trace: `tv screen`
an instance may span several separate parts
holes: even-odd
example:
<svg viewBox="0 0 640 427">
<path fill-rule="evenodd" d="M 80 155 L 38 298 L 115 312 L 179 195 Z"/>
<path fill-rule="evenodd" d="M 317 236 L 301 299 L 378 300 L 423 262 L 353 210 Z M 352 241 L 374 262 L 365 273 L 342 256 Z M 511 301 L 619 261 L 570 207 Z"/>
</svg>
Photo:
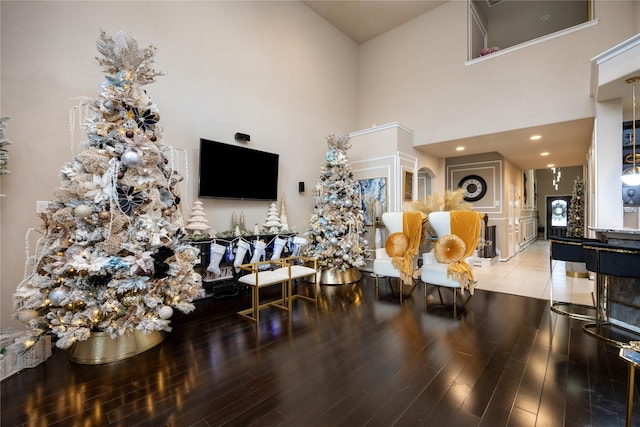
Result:
<svg viewBox="0 0 640 427">
<path fill-rule="evenodd" d="M 200 154 L 199 197 L 256 200 L 277 200 L 279 155 L 240 146 L 223 143 L 201 138 L 200 143 Z"/>
</svg>

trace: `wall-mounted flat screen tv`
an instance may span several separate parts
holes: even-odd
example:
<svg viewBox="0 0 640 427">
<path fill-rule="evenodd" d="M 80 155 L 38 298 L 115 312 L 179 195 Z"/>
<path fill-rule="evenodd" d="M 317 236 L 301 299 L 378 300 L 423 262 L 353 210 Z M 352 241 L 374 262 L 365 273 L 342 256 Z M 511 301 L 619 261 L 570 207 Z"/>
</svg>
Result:
<svg viewBox="0 0 640 427">
<path fill-rule="evenodd" d="M 256 200 L 277 200 L 278 184 L 279 155 L 242 146 L 228 144 L 202 138 L 200 142 L 199 175 L 199 197 Z"/>
</svg>

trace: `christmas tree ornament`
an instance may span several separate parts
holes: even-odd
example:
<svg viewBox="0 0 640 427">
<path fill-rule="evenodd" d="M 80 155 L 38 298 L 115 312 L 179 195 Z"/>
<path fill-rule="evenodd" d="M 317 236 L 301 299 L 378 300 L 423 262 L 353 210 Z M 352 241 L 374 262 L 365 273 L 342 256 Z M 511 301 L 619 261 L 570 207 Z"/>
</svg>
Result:
<svg viewBox="0 0 640 427">
<path fill-rule="evenodd" d="M 104 210 L 106 211 L 101 211 L 98 213 L 98 217 L 100 221 L 105 222 L 109 221 L 111 217 L 111 215 L 110 211 L 108 211 Z"/>
<path fill-rule="evenodd" d="M 171 318 L 173 314 L 173 310 L 171 306 L 164 305 L 164 306 L 159 307 L 158 314 L 160 318 L 165 320 Z"/>
<path fill-rule="evenodd" d="M 140 155 L 136 152 L 132 150 L 127 150 L 129 151 L 126 151 L 122 154 L 121 159 L 122 164 L 128 168 L 134 168 L 140 165 L 141 161 L 141 159 Z"/>
<path fill-rule="evenodd" d="M 220 276 L 220 272 L 219 265 L 225 252 L 227 248 L 223 245 L 218 244 L 214 242 L 210 246 L 210 262 L 207 267 L 207 271 L 211 272 L 216 276 Z"/>
<path fill-rule="evenodd" d="M 53 306 L 59 306 L 63 300 L 67 295 L 70 289 L 64 286 L 61 286 L 50 291 L 49 294 L 49 300 Z"/>
<path fill-rule="evenodd" d="M 26 309 L 28 310 L 23 310 L 18 313 L 18 320 L 25 324 L 30 322 L 30 321 L 35 319 L 38 317 L 37 312 L 36 310 L 32 309 Z"/>
<path fill-rule="evenodd" d="M 121 299 L 122 304 L 126 307 L 128 307 L 137 306 L 139 303 L 141 298 L 139 294 L 131 293 L 126 295 Z"/>
<path fill-rule="evenodd" d="M 87 217 L 91 215 L 92 211 L 91 207 L 90 207 L 86 205 L 79 205 L 74 208 L 74 214 L 77 218 L 82 219 Z"/>
</svg>

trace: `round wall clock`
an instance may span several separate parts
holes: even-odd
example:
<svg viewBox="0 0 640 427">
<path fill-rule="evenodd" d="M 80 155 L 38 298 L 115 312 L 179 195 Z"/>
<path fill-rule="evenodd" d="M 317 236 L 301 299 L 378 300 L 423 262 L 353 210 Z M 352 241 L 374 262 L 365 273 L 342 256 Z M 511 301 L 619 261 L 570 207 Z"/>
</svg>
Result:
<svg viewBox="0 0 640 427">
<path fill-rule="evenodd" d="M 461 180 L 458 185 L 459 188 L 465 189 L 464 200 L 470 202 L 474 202 L 480 200 L 485 195 L 487 190 L 487 186 L 486 182 L 482 177 L 475 175 L 468 175 Z"/>
</svg>

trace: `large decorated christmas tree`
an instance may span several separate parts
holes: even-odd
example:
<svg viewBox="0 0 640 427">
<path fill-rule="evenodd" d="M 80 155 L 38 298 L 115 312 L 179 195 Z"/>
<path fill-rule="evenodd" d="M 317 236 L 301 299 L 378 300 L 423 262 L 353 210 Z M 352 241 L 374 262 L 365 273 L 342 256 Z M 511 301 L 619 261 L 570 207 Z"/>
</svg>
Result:
<svg viewBox="0 0 640 427">
<path fill-rule="evenodd" d="M 52 333 L 58 347 L 67 348 L 77 341 L 87 340 L 92 332 L 103 332 L 114 338 L 134 332 L 169 331 L 174 308 L 185 313 L 194 310 L 193 299 L 203 295 L 201 276 L 192 270 L 199 252 L 194 247 L 180 243 L 184 233 L 178 185 L 182 179 L 171 161 L 171 148 L 161 143 L 162 135 L 158 108 L 149 98 L 142 86 L 153 82 L 160 73 L 153 69 L 155 47 L 140 49 L 132 35 L 120 32 L 113 38 L 102 32 L 97 42 L 98 62 L 106 73 L 98 97 L 87 101 L 88 117 L 84 125 L 86 136 L 83 150 L 60 169 L 61 185 L 53 190 L 54 200 L 43 215 L 42 235 L 31 261 L 33 269 L 18 286 L 13 301 L 15 316 L 28 325 L 28 333 L 23 343 L 27 348 L 44 334 Z"/>
<path fill-rule="evenodd" d="M 343 134 L 332 134 L 327 138 L 329 149 L 325 155 L 325 160 L 321 170 L 321 174 L 314 189 L 315 203 L 314 212 L 311 217 L 309 229 L 306 233 L 309 239 L 305 252 L 309 256 L 317 259 L 319 268 L 324 271 L 338 273 L 352 271 L 364 265 L 365 253 L 368 243 L 365 237 L 364 216 L 361 210 L 360 189 L 358 181 L 354 179 L 347 152 L 350 147 L 350 140 L 348 136 Z"/>
<path fill-rule="evenodd" d="M 567 236 L 572 237 L 584 237 L 584 185 L 581 177 L 577 177 L 575 181 L 568 213 Z"/>
</svg>

